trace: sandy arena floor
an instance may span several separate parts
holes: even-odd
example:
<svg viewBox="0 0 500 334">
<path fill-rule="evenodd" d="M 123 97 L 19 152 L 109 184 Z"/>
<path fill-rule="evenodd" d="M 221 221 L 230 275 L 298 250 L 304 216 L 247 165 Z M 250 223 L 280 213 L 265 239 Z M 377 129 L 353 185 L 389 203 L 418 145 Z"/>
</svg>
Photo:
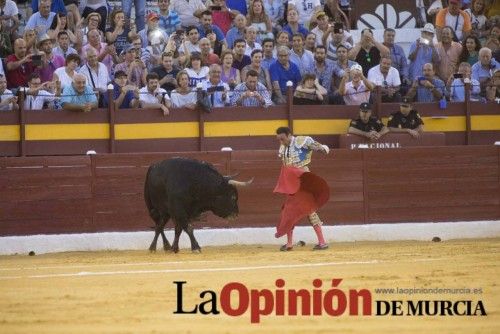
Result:
<svg viewBox="0 0 500 334">
<path fill-rule="evenodd" d="M 448 241 L 439 243 L 425 242 L 385 242 L 333 243 L 328 251 L 312 252 L 308 246 L 286 253 L 278 252 L 275 246 L 240 246 L 213 248 L 204 248 L 202 254 L 193 254 L 186 249 L 177 255 L 160 251 L 154 254 L 143 251 L 115 252 L 86 252 L 39 255 L 32 257 L 25 255 L 0 257 L 0 333 L 254 333 L 442 333 L 500 333 L 500 239 L 493 239 Z M 200 302 L 199 294 L 204 290 L 215 290 L 218 296 L 223 286 L 232 281 L 240 282 L 253 289 L 275 289 L 275 279 L 284 278 L 287 287 L 313 289 L 312 279 L 322 278 L 325 294 L 332 278 L 342 278 L 341 289 L 346 292 L 350 289 L 370 289 L 374 300 L 482 300 L 488 315 L 475 317 L 432 317 L 350 316 L 346 314 L 340 317 L 320 316 L 262 316 L 260 324 L 251 324 L 249 312 L 237 318 L 225 315 L 173 314 L 177 304 L 176 287 L 172 281 L 185 281 L 184 305 L 186 310 Z M 452 294 L 386 295 L 374 292 L 376 288 L 482 288 L 482 294 Z"/>
</svg>

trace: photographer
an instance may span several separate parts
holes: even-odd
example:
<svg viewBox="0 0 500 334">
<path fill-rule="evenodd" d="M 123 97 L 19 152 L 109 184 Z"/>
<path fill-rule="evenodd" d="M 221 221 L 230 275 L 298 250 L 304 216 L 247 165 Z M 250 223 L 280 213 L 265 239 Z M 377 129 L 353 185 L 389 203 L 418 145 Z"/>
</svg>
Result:
<svg viewBox="0 0 500 334">
<path fill-rule="evenodd" d="M 156 73 L 152 73 L 147 75 L 146 79 L 147 83 L 145 87 L 142 87 L 139 91 L 139 98 L 140 104 L 142 108 L 160 108 L 165 116 L 169 115 L 170 112 L 168 108 L 172 105 L 169 97 L 166 91 L 159 87 L 159 78 Z"/>
<path fill-rule="evenodd" d="M 229 96 L 228 94 L 229 90 L 229 86 L 221 81 L 221 69 L 220 65 L 214 64 L 209 67 L 209 80 L 203 82 L 202 90 L 207 94 L 210 101 L 210 107 L 223 107 L 229 104 Z"/>
<path fill-rule="evenodd" d="M 454 102 L 461 102 L 465 101 L 465 84 L 468 83 L 470 84 L 470 99 L 473 101 L 478 101 L 480 97 L 480 85 L 478 81 L 474 79 L 471 79 L 471 68 L 470 64 L 466 62 L 462 62 L 459 66 L 458 73 L 455 73 L 450 76 L 447 83 L 447 88 L 450 93 L 450 100 Z"/>
<path fill-rule="evenodd" d="M 246 75 L 246 79 L 244 83 L 239 84 L 235 89 L 231 101 L 231 106 L 240 106 L 267 107 L 272 105 L 271 98 L 269 93 L 265 86 L 258 82 L 258 73 L 253 70 L 249 70 Z"/>
<path fill-rule="evenodd" d="M 423 73 L 424 75 L 416 79 L 407 94 L 407 98 L 413 99 L 416 95 L 416 102 L 436 102 L 440 100 L 443 96 L 445 92 L 445 85 L 443 81 L 435 76 L 433 64 L 429 63 L 423 65 Z"/>
<path fill-rule="evenodd" d="M 114 81 L 112 82 L 113 88 L 112 96 L 116 111 L 117 110 L 122 109 L 133 108 L 137 108 L 139 105 L 139 91 L 137 87 L 133 85 L 128 84 L 127 75 L 124 71 L 117 71 L 114 76 Z M 104 96 L 107 104 L 109 104 L 107 92 Z"/>
<path fill-rule="evenodd" d="M 434 27 L 431 23 L 427 23 L 422 30 L 420 38 L 413 42 L 410 48 L 408 59 L 410 60 L 409 69 L 409 79 L 412 81 L 423 75 L 422 74 L 423 65 L 427 63 L 438 64 L 440 60 L 439 55 L 433 44 L 433 40 L 435 33 Z"/>
</svg>

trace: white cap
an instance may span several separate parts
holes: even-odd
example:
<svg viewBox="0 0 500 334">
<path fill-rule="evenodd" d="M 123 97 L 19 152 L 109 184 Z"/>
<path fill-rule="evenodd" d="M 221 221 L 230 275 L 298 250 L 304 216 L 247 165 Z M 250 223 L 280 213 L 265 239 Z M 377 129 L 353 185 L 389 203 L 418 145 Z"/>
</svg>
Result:
<svg viewBox="0 0 500 334">
<path fill-rule="evenodd" d="M 95 150 L 88 150 L 86 153 L 86 155 L 93 155 L 97 154 Z"/>
<path fill-rule="evenodd" d="M 423 27 L 422 31 L 427 32 L 434 34 L 435 34 L 435 29 L 433 24 L 432 23 L 428 23 Z"/>
<path fill-rule="evenodd" d="M 230 147 L 224 147 L 220 149 L 222 150 L 220 151 L 224 151 L 222 152 L 227 151 L 232 151 L 232 148 Z"/>
<path fill-rule="evenodd" d="M 362 66 L 358 64 L 355 64 L 351 66 L 350 70 L 352 71 L 356 71 L 363 72 Z"/>
</svg>

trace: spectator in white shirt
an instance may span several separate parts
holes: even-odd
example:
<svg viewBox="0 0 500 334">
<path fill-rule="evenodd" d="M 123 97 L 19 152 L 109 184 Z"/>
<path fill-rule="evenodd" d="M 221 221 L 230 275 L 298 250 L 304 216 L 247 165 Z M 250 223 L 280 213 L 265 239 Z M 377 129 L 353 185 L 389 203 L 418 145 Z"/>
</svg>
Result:
<svg viewBox="0 0 500 334">
<path fill-rule="evenodd" d="M 12 91 L 8 90 L 7 87 L 7 81 L 4 75 L 0 74 L 0 111 L 4 111 L 17 110 L 18 108 L 17 99 L 18 101 L 17 96 L 13 95 Z"/>
<path fill-rule="evenodd" d="M 58 99 L 61 94 L 61 85 L 56 83 L 56 92 L 55 94 L 51 92 L 53 89 L 54 83 L 49 81 L 42 84 L 40 76 L 38 73 L 34 73 L 29 77 L 28 86 L 25 90 L 26 96 L 24 102 L 24 110 L 42 110 L 45 103 L 50 103 Z"/>
<path fill-rule="evenodd" d="M 381 87 L 382 102 L 400 102 L 401 96 L 399 91 L 401 83 L 400 78 L 399 72 L 396 68 L 392 67 L 392 60 L 390 55 L 382 55 L 381 57 L 380 64 L 371 68 L 368 72 L 368 80 L 375 84 L 377 86 Z"/>
<path fill-rule="evenodd" d="M 170 112 L 168 108 L 171 106 L 171 102 L 166 90 L 160 87 L 159 82 L 159 76 L 155 73 L 151 73 L 146 76 L 147 85 L 139 90 L 139 98 L 140 104 L 142 108 L 160 108 L 165 116 L 169 115 Z"/>
<path fill-rule="evenodd" d="M 221 81 L 221 72 L 222 74 L 221 66 L 217 64 L 212 64 L 209 69 L 209 80 L 203 82 L 202 88 L 208 95 L 212 107 L 224 107 L 230 103 L 229 96 L 229 86 Z"/>
<path fill-rule="evenodd" d="M 178 87 L 172 91 L 171 96 L 173 108 L 182 108 L 195 109 L 197 102 L 197 92 L 192 89 L 189 85 L 189 81 L 190 79 L 188 74 L 184 69 L 178 73 L 176 78 L 177 80 Z"/>
<path fill-rule="evenodd" d="M 100 96 L 106 93 L 108 84 L 110 80 L 109 74 L 106 65 L 98 61 L 98 57 L 97 52 L 94 48 L 89 48 L 86 53 L 87 63 L 80 68 L 79 73 L 83 74 L 86 78 L 89 85 L 93 88 L 94 92 L 98 92 Z M 104 107 L 103 102 L 103 98 L 101 97 L 99 99 L 99 107 Z"/>
<path fill-rule="evenodd" d="M 17 30 L 20 23 L 18 15 L 19 13 L 17 6 L 15 2 L 11 0 L 0 0 L 0 7 L 2 24 L 3 30 L 8 33 L 12 40 L 16 40 L 14 39 L 17 38 Z"/>
<path fill-rule="evenodd" d="M 288 0 L 288 8 L 295 8 L 299 15 L 299 24 L 307 25 L 311 22 L 315 22 L 315 17 L 312 15 L 319 11 L 320 11 L 322 7 L 320 1 L 321 0 Z"/>
<path fill-rule="evenodd" d="M 354 64 L 356 65 L 351 66 L 350 70 L 346 70 L 345 74 L 340 83 L 339 88 L 339 93 L 344 97 L 344 101 L 346 105 L 359 105 L 362 103 L 369 103 L 370 93 L 376 86 L 368 80 L 363 74 L 362 67 L 358 64 Z M 351 77 L 351 81 L 348 81 L 350 75 Z"/>
<path fill-rule="evenodd" d="M 61 56 L 65 59 L 70 54 L 77 54 L 79 53 L 75 49 L 70 46 L 70 41 L 68 33 L 65 31 L 60 31 L 57 36 L 57 46 L 53 48 L 53 54 Z"/>
<path fill-rule="evenodd" d="M 250 26 L 245 28 L 245 38 L 246 44 L 245 55 L 249 56 L 250 57 L 253 50 L 259 49 L 262 50 L 262 45 L 256 42 L 257 38 L 257 30 L 254 26 Z"/>
</svg>

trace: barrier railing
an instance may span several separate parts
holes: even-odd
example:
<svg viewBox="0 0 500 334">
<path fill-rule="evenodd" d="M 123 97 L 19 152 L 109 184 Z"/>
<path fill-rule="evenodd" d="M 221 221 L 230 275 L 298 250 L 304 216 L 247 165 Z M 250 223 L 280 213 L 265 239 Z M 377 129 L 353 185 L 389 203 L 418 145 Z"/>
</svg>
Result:
<svg viewBox="0 0 500 334">
<path fill-rule="evenodd" d="M 320 136 L 325 143 L 338 148 L 339 135 L 346 133 L 350 119 L 358 117 L 358 106 L 336 105 L 294 105 L 291 87 L 287 96 L 287 103 L 267 108 L 249 107 L 234 107 L 214 108 L 208 113 L 200 109 L 171 109 L 171 114 L 165 117 L 159 109 L 116 109 L 112 102 L 107 108 L 84 113 L 55 110 L 32 111 L 23 109 L 24 96 L 20 91 L 18 111 L 0 112 L 0 156 L 59 155 L 85 154 L 89 149 L 101 153 L 171 151 L 197 151 L 218 150 L 223 146 L 231 146 L 236 149 L 274 149 L 275 141 L 271 139 L 277 126 L 289 126 L 295 133 Z M 469 88 L 466 84 L 466 102 L 448 103 L 446 109 L 440 109 L 438 103 L 413 103 L 414 108 L 424 117 L 426 131 L 445 132 L 447 145 L 491 144 L 500 137 L 500 106 L 496 103 L 470 102 Z M 382 103 L 380 88 L 376 88 L 373 108 L 374 114 L 384 118 L 399 110 L 399 103 Z M 113 101 L 111 89 L 108 93 L 109 101 Z"/>
</svg>

